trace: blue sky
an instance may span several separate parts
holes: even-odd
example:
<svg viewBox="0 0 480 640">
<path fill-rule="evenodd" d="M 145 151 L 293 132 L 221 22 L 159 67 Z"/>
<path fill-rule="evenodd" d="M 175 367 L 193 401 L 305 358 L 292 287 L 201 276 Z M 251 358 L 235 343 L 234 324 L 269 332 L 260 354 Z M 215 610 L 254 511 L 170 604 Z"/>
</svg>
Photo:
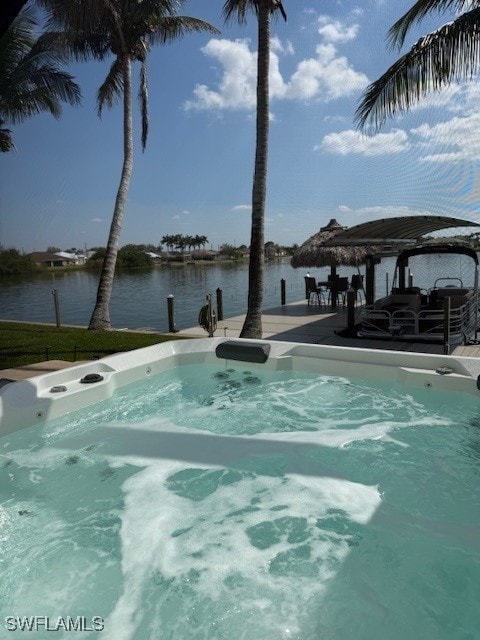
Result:
<svg viewBox="0 0 480 640">
<path fill-rule="evenodd" d="M 266 212 L 266 239 L 283 245 L 300 244 L 333 217 L 348 226 L 379 217 L 415 214 L 449 215 L 478 222 L 480 135 L 479 84 L 456 85 L 425 100 L 405 116 L 388 121 L 379 134 L 368 138 L 355 131 L 353 115 L 363 90 L 401 54 L 388 50 L 384 39 L 390 25 L 411 6 L 413 0 L 328 0 L 283 0 L 289 22 L 274 21 L 272 32 L 270 157 Z M 224 25 L 221 16 L 222 0 L 190 0 L 184 13 L 208 20 L 222 31 L 220 36 L 195 35 L 151 51 L 149 62 L 150 104 L 150 131 L 146 153 L 141 153 L 138 109 L 136 113 L 136 148 L 133 175 L 121 243 L 158 243 L 165 234 L 206 235 L 214 249 L 223 243 L 249 244 L 251 191 L 255 134 L 255 78 L 256 22 L 253 15 L 246 26 Z M 69 69 L 83 90 L 82 107 L 66 107 L 60 121 L 43 114 L 13 128 L 17 153 L 0 155 L 0 245 L 31 251 L 54 245 L 64 248 L 105 245 L 122 163 L 122 114 L 120 105 L 97 118 L 94 96 L 107 71 L 109 63 L 73 64 Z M 409 38 L 407 44 L 453 17 L 449 14 L 424 22 Z"/>
</svg>

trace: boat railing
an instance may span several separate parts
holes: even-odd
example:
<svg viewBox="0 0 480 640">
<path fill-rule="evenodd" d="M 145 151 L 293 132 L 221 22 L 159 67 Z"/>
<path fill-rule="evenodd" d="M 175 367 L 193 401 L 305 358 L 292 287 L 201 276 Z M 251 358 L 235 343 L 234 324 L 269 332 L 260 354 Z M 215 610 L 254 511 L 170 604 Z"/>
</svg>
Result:
<svg viewBox="0 0 480 640">
<path fill-rule="evenodd" d="M 464 294 L 465 289 L 446 288 L 435 290 L 442 294 L 435 302 L 435 307 L 421 308 L 411 303 L 395 309 L 395 302 L 399 296 L 390 296 L 384 299 L 384 308 L 378 308 L 378 303 L 364 307 L 360 335 L 376 337 L 399 337 L 432 341 L 438 341 L 443 339 L 445 323 L 444 299 L 450 297 L 450 306 L 448 320 L 449 332 L 451 341 L 457 343 L 466 340 L 477 328 L 479 305 L 478 291 L 469 290 Z"/>
<path fill-rule="evenodd" d="M 443 335 L 445 323 L 445 311 L 443 307 L 438 309 L 421 310 L 418 314 L 418 334 L 426 337 L 430 335 L 433 339 L 437 339 Z M 462 339 L 470 327 L 472 316 L 472 299 L 459 306 L 450 307 L 448 318 L 449 332 L 452 340 Z"/>
</svg>

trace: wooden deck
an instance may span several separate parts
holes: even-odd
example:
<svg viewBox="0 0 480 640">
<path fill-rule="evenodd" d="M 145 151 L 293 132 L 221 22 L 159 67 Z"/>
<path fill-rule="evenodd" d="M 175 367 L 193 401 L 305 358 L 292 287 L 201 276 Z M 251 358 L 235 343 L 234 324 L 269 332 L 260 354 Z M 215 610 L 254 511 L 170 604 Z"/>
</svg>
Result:
<svg viewBox="0 0 480 640">
<path fill-rule="evenodd" d="M 443 354 L 443 345 L 439 344 L 415 342 L 400 340 L 376 340 L 342 337 L 337 333 L 347 328 L 347 308 L 340 305 L 335 313 L 326 308 L 313 305 L 309 306 L 305 301 L 301 301 L 265 310 L 262 317 L 263 339 L 276 340 L 349 347 L 404 351 L 437 354 Z M 245 316 L 239 315 L 219 322 L 214 337 L 239 337 Z M 480 357 L 480 345 L 457 346 L 452 351 L 452 355 L 475 357 Z M 208 333 L 202 328 L 198 326 L 179 331 L 179 335 L 195 337 L 206 337 Z M 356 307 L 356 319 L 360 317 L 361 305 Z"/>
</svg>

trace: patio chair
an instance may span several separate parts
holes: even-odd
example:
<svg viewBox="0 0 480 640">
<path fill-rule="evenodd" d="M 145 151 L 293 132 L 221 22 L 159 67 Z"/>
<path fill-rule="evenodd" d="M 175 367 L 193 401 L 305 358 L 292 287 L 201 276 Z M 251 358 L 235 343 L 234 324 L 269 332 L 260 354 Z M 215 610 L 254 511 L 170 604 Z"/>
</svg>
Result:
<svg viewBox="0 0 480 640">
<path fill-rule="evenodd" d="M 360 299 L 361 301 L 362 295 L 364 299 L 365 297 L 363 285 L 363 280 L 364 276 L 359 274 L 353 274 L 351 278 L 351 282 L 350 284 L 351 288 L 355 291 L 355 300 Z"/>
<path fill-rule="evenodd" d="M 314 302 L 316 299 L 316 304 L 321 305 L 321 304 L 325 305 L 325 299 L 324 292 L 322 288 L 317 286 L 315 278 L 311 276 L 305 276 L 306 298 L 307 296 L 308 305 L 310 306 L 313 296 Z"/>
<path fill-rule="evenodd" d="M 336 302 L 338 303 L 341 297 L 343 306 L 345 306 L 346 298 L 346 292 L 349 288 L 349 284 L 348 277 L 336 277 L 334 282 L 334 286 L 336 298 Z M 333 283 L 331 278 L 329 276 L 330 284 L 328 299 L 329 303 L 331 301 L 332 293 L 332 287 Z"/>
</svg>

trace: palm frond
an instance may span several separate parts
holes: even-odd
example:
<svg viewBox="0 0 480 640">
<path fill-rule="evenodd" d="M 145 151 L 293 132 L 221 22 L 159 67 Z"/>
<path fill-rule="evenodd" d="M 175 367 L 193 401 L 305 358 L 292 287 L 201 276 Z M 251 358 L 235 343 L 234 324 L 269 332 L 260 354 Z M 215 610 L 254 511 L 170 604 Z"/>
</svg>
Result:
<svg viewBox="0 0 480 640">
<path fill-rule="evenodd" d="M 222 14 L 226 23 L 236 19 L 240 25 L 246 23 L 248 13 L 257 13 L 257 9 L 256 2 L 249 0 L 226 0 L 223 7 Z"/>
<path fill-rule="evenodd" d="M 40 38 L 46 48 L 50 48 L 58 58 L 58 61 L 67 61 L 74 60 L 80 62 L 87 61 L 91 59 L 102 60 L 111 54 L 108 33 L 106 32 L 93 33 L 88 35 L 81 30 L 72 28 L 59 31 L 50 31 L 43 34 Z"/>
<path fill-rule="evenodd" d="M 258 0 L 226 0 L 223 7 L 222 14 L 226 23 L 235 20 L 239 23 L 242 24 L 246 23 L 248 13 L 258 14 Z M 287 20 L 287 16 L 283 6 L 282 0 L 260 0 L 263 1 L 268 1 L 270 6 L 270 12 L 273 14 L 280 13 L 285 21 Z"/>
<path fill-rule="evenodd" d="M 47 88 L 43 87 L 36 87 L 24 92 L 18 91 L 6 105 L 3 105 L 2 114 L 13 124 L 17 124 L 34 115 L 44 112 L 48 112 L 57 119 L 61 114 L 61 109 L 59 101 L 52 97 Z"/>
<path fill-rule="evenodd" d="M 3 102 L 10 103 L 10 111 L 17 109 L 21 112 L 23 103 L 25 112 L 29 112 L 29 92 L 43 89 L 55 96 L 55 102 L 65 101 L 73 105 L 80 103 L 80 90 L 70 74 L 62 71 L 59 67 L 63 56 L 45 46 L 46 42 L 39 38 L 40 42 L 35 42 L 28 53 L 22 58 L 10 69 L 8 74 L 4 75 L 0 84 L 0 94 Z M 37 113 L 37 107 L 33 106 L 33 111 Z M 24 119 L 19 112 L 18 118 Z M 46 110 L 53 112 L 48 107 Z"/>
<path fill-rule="evenodd" d="M 387 118 L 406 111 L 422 97 L 449 84 L 454 80 L 469 80 L 480 70 L 480 7 L 461 15 L 453 22 L 445 25 L 436 31 L 418 40 L 409 51 L 396 62 L 377 80 L 368 87 L 356 111 L 355 118 L 358 128 L 365 128 L 367 123 L 372 124 L 374 129 L 378 130 Z"/>
<path fill-rule="evenodd" d="M 132 3 L 122 1 L 120 9 L 123 19 L 127 18 L 132 23 L 139 24 L 143 22 L 147 24 L 150 17 L 157 18 L 164 16 L 177 14 L 185 3 L 186 5 L 186 0 L 143 0 L 142 2 Z"/>
<path fill-rule="evenodd" d="M 11 151 L 15 149 L 12 139 L 11 134 L 12 133 L 10 129 L 4 127 L 5 121 L 0 117 L 0 152 L 7 152 Z"/>
<path fill-rule="evenodd" d="M 105 79 L 101 86 L 99 88 L 97 94 L 97 113 L 100 118 L 104 107 L 110 108 L 115 105 L 123 94 L 123 79 L 121 59 L 115 58 Z"/>
<path fill-rule="evenodd" d="M 287 15 L 284 9 L 283 4 L 281 0 L 275 0 L 275 4 L 274 11 L 279 11 L 283 18 L 286 23 L 287 20 Z"/>
<path fill-rule="evenodd" d="M 27 2 L 27 0 L 8 0 L 8 3 L 4 1 L 3 3 L 2 10 L 0 13 L 0 40 L 17 17 L 19 13 Z"/>
<path fill-rule="evenodd" d="M 460 13 L 467 9 L 476 8 L 480 3 L 476 0 L 447 0 L 417 0 L 413 6 L 391 27 L 388 33 L 387 40 L 392 48 L 402 48 L 407 34 L 414 24 L 419 22 L 433 12 L 440 13 L 444 13 L 450 10 Z"/>
<path fill-rule="evenodd" d="M 47 90 L 49 94 L 53 97 L 56 103 L 65 102 L 73 106 L 80 104 L 81 98 L 81 94 L 79 86 L 73 80 L 73 76 L 50 65 L 43 65 L 36 74 L 36 79 L 35 83 L 38 88 L 43 88 Z"/>
<path fill-rule="evenodd" d="M 111 24 L 111 14 L 103 1 L 95 0 L 68 1 L 62 0 L 37 0 L 37 2 L 45 11 L 47 17 L 46 30 L 53 31 L 61 29 L 67 30 L 73 27 L 84 33 L 94 33 L 104 28 L 108 28 Z"/>
<path fill-rule="evenodd" d="M 0 152 L 9 152 L 15 149 L 11 136 L 11 131 L 8 129 L 0 127 Z"/>
<path fill-rule="evenodd" d="M 33 44 L 28 52 L 24 57 L 21 64 L 28 68 L 39 68 L 45 65 L 49 65 L 54 66 L 61 65 L 68 61 L 72 56 L 67 43 L 65 33 L 61 32 L 50 32 L 42 34 Z"/>
<path fill-rule="evenodd" d="M 61 113 L 61 102 L 67 102 L 73 105 L 80 103 L 80 90 L 70 74 L 64 72 L 61 68 L 64 57 L 60 50 L 53 47 L 51 39 L 41 36 L 35 40 L 35 14 L 29 6 L 19 14 L 0 42 L 0 115 L 10 123 L 16 124 L 35 114 L 46 111 L 58 118 Z"/>
<path fill-rule="evenodd" d="M 37 13 L 34 7 L 30 6 L 25 6 L 12 23 L 4 35 L 9 38 L 12 44 L 25 43 L 31 43 L 33 38 L 34 31 L 38 24 L 37 17 Z"/>
<path fill-rule="evenodd" d="M 0 77 L 5 76 L 16 63 L 27 54 L 35 41 L 34 35 L 34 29 L 36 25 L 33 11 L 31 7 L 26 7 L 19 15 L 8 29 L 0 40 Z"/>
<path fill-rule="evenodd" d="M 78 61 L 86 61 L 92 58 L 101 60 L 110 53 L 109 42 L 109 37 L 112 27 L 112 17 L 103 1 L 93 0 L 86 0 L 65 2 L 61 0 L 37 0 L 38 4 L 44 8 L 47 16 L 46 31 L 58 34 L 57 46 L 62 46 L 66 55 Z"/>
<path fill-rule="evenodd" d="M 209 23 L 200 19 L 184 16 L 170 16 L 159 18 L 155 24 L 151 23 L 151 31 L 147 36 L 148 42 L 152 44 L 164 44 L 177 39 L 189 33 L 200 32 L 206 32 L 217 35 L 221 32 L 218 29 Z"/>
</svg>

